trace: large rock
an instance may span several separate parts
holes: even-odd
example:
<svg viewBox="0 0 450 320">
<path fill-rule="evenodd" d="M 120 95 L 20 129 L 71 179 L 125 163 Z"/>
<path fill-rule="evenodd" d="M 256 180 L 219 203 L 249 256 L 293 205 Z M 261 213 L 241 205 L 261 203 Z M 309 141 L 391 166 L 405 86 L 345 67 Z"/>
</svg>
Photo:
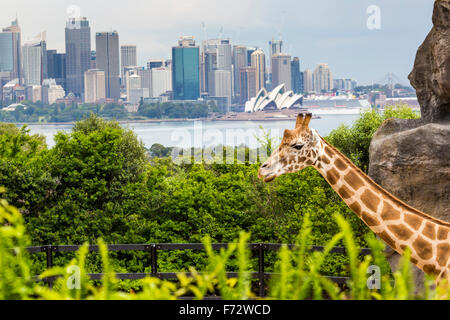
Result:
<svg viewBox="0 0 450 320">
<path fill-rule="evenodd" d="M 369 175 L 376 182 L 392 194 L 413 207 L 444 221 L 450 221 L 450 122 L 434 123 L 416 127 L 421 122 L 408 120 L 390 119 L 385 122 L 374 136 L 370 148 L 370 160 Z M 418 293 L 424 288 L 424 273 L 412 264 L 415 285 Z M 388 247 L 386 254 L 393 271 L 397 270 L 400 259 L 400 255 Z"/>
<path fill-rule="evenodd" d="M 413 70 L 409 77 L 411 84 L 415 87 L 421 108 L 422 119 L 416 120 L 389 119 L 379 129 L 374 136 L 370 148 L 370 158 L 369 175 L 380 185 L 397 197 L 415 208 L 442 220 L 450 221 L 450 0 L 437 0 L 434 7 L 433 20 L 434 27 L 424 42 L 418 50 Z M 423 287 L 424 273 L 414 266 L 414 278 L 419 292 Z M 400 256 L 389 248 L 387 252 L 392 269 L 396 270 Z"/>
<path fill-rule="evenodd" d="M 412 86 L 416 89 L 419 102 L 421 106 L 422 117 L 425 122 L 435 122 L 449 117 L 450 113 L 450 0 L 437 0 L 434 5 L 433 22 L 434 25 L 431 31 L 417 52 L 414 68 L 409 77 Z"/>
<path fill-rule="evenodd" d="M 384 123 L 374 136 L 370 148 L 370 163 L 369 174 L 373 180 L 400 199 L 412 206 L 441 220 L 450 221 L 450 123 L 434 123 L 414 128 L 415 122 L 395 119 L 390 119 Z"/>
</svg>

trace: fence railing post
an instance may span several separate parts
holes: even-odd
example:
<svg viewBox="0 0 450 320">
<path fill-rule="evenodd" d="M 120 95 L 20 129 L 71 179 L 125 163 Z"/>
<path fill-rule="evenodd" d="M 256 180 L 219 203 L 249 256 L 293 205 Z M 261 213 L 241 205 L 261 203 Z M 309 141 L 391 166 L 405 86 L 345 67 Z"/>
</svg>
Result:
<svg viewBox="0 0 450 320">
<path fill-rule="evenodd" d="M 50 245 L 45 245 L 47 246 L 42 246 L 41 250 L 45 252 L 46 254 L 46 258 L 47 270 L 53 267 L 53 247 Z M 51 277 L 50 277 L 46 279 L 46 281 L 49 287 L 52 288 L 54 279 Z"/>
<path fill-rule="evenodd" d="M 157 277 L 157 249 L 155 244 L 154 244 L 152 245 L 151 246 L 151 271 L 152 277 Z"/>
<path fill-rule="evenodd" d="M 265 294 L 265 279 L 264 260 L 264 244 L 260 243 L 259 245 L 258 243 L 258 260 L 259 264 L 258 268 L 259 278 L 259 296 L 264 298 Z"/>
</svg>

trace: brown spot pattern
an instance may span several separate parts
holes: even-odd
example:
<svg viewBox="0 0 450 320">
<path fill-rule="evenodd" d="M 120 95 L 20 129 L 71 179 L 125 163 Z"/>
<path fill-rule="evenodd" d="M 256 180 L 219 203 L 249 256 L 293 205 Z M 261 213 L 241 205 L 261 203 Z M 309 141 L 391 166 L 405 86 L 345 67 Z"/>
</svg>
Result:
<svg viewBox="0 0 450 320">
<path fill-rule="evenodd" d="M 422 221 L 422 219 L 412 214 L 406 214 L 405 217 L 405 222 L 409 225 L 414 229 L 417 230 L 420 228 Z"/>
<path fill-rule="evenodd" d="M 410 238 L 413 234 L 410 230 L 407 229 L 407 227 L 400 225 L 392 225 L 387 228 L 400 240 L 406 240 Z"/>
<path fill-rule="evenodd" d="M 352 197 L 353 196 L 353 192 L 348 188 L 346 186 L 342 186 L 338 192 L 342 197 L 344 199 L 348 199 Z"/>
<path fill-rule="evenodd" d="M 328 164 L 326 165 L 330 164 L 330 160 L 325 156 L 322 156 L 321 160 L 326 164 Z"/>
<path fill-rule="evenodd" d="M 438 234 L 437 236 L 438 240 L 447 240 L 449 231 L 449 229 L 441 226 L 439 228 Z"/>
<path fill-rule="evenodd" d="M 438 262 L 440 266 L 444 267 L 447 266 L 448 261 L 450 257 L 450 244 L 446 243 L 445 243 L 437 246 L 437 262 Z"/>
<path fill-rule="evenodd" d="M 376 217 L 374 217 L 366 212 L 362 212 L 362 218 L 365 223 L 370 227 L 378 226 L 380 223 Z"/>
<path fill-rule="evenodd" d="M 427 222 L 423 231 L 423 235 L 428 238 L 435 241 L 436 237 L 435 225 L 429 222 Z"/>
<path fill-rule="evenodd" d="M 413 247 L 421 259 L 428 260 L 432 257 L 432 247 L 431 243 L 430 243 L 423 238 L 419 236 L 413 244 Z"/>
<path fill-rule="evenodd" d="M 383 232 L 377 235 L 384 241 L 392 248 L 396 248 L 395 241 L 391 238 L 387 232 L 383 231 Z"/>
<path fill-rule="evenodd" d="M 365 185 L 364 182 L 355 172 L 351 171 L 350 172 L 346 174 L 344 178 L 347 183 L 356 191 L 363 187 Z"/>
<path fill-rule="evenodd" d="M 339 179 L 340 178 L 340 174 L 333 168 L 327 172 L 327 178 L 331 185 L 335 185 Z"/>
<path fill-rule="evenodd" d="M 380 199 L 371 191 L 370 190 L 366 190 L 361 196 L 361 199 L 363 203 L 367 206 L 367 208 L 374 212 L 376 212 L 378 207 L 380 203 Z"/>
<path fill-rule="evenodd" d="M 350 209 L 354 212 L 359 216 L 361 215 L 361 207 L 359 203 L 357 202 L 352 203 L 354 204 L 349 205 Z"/>
<path fill-rule="evenodd" d="M 383 209 L 381 215 L 382 219 L 386 221 L 393 220 L 399 220 L 401 216 L 399 211 L 393 208 L 393 206 L 389 204 L 391 203 L 385 201 L 384 203 L 383 201 Z"/>
<path fill-rule="evenodd" d="M 348 166 L 340 159 L 339 158 L 334 161 L 335 166 L 341 171 L 345 171 L 346 170 Z"/>
<path fill-rule="evenodd" d="M 440 274 L 440 270 L 439 270 L 433 265 L 426 265 L 423 267 L 423 271 L 428 274 L 431 275 L 438 275 Z"/>
<path fill-rule="evenodd" d="M 325 148 L 325 152 L 331 159 L 334 155 L 334 154 L 332 150 L 332 149 L 327 146 Z"/>
</svg>

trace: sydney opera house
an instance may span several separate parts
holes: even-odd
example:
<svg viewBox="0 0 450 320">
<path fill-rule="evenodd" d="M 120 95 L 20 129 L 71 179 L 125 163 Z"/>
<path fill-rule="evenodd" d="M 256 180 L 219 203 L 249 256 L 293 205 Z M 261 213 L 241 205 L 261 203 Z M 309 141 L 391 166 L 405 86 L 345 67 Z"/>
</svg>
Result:
<svg viewBox="0 0 450 320">
<path fill-rule="evenodd" d="M 254 112 L 268 110 L 275 110 L 288 109 L 292 108 L 297 105 L 300 107 L 303 99 L 303 95 L 294 94 L 293 91 L 285 91 L 285 84 L 281 84 L 272 91 L 268 92 L 264 88 L 259 91 L 256 97 L 253 98 L 245 104 L 245 112 Z"/>
</svg>

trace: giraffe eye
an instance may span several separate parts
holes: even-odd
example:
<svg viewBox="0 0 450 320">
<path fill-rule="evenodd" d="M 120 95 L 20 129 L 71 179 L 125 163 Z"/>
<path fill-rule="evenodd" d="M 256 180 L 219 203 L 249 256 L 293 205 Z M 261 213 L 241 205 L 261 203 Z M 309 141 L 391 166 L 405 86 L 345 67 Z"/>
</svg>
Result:
<svg viewBox="0 0 450 320">
<path fill-rule="evenodd" d="M 292 146 L 292 147 L 297 150 L 301 150 L 304 146 L 305 145 L 297 144 L 295 145 Z"/>
</svg>

